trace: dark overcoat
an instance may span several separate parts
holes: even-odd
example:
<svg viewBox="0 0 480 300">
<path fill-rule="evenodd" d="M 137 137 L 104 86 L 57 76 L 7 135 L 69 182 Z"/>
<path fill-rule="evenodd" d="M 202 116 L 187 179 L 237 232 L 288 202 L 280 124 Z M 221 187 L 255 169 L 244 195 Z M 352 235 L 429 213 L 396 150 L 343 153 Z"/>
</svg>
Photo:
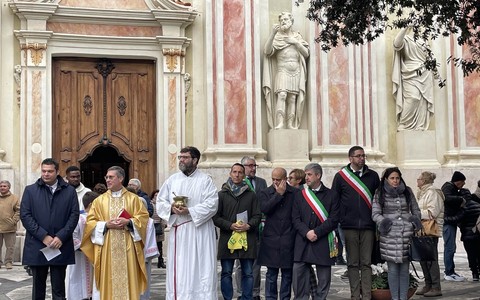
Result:
<svg viewBox="0 0 480 300">
<path fill-rule="evenodd" d="M 74 247 L 72 234 L 78 222 L 79 214 L 79 206 L 77 198 L 77 194 L 74 187 L 65 182 L 60 176 L 57 176 L 58 181 L 57 188 L 53 194 L 50 189 L 41 178 L 33 184 L 26 187 L 23 194 L 20 210 L 20 216 L 22 223 L 26 230 L 26 235 L 23 254 L 22 264 L 31 266 L 52 265 L 66 265 L 75 263 Z M 60 249 L 61 254 L 48 262 L 40 249 L 47 247 L 42 242 L 47 235 L 54 237 L 58 237 L 62 242 Z"/>
<path fill-rule="evenodd" d="M 261 218 L 260 206 L 257 200 L 255 192 L 252 191 L 245 185 L 241 194 L 237 196 L 234 195 L 226 183 L 222 186 L 222 190 L 218 193 L 219 199 L 218 209 L 216 214 L 213 218 L 214 223 L 220 230 L 220 234 L 218 244 L 218 248 L 217 259 L 255 259 L 257 256 L 258 225 L 260 224 Z M 232 253 L 228 247 L 228 241 L 232 234 L 231 225 L 237 221 L 237 214 L 244 212 L 247 211 L 248 215 L 248 223 L 251 227 L 247 232 L 247 242 L 248 248 L 246 252 L 244 249 L 236 250 Z"/>
<path fill-rule="evenodd" d="M 293 259 L 295 232 L 292 221 L 292 210 L 295 192 L 299 192 L 299 190 L 287 185 L 285 193 L 282 195 L 278 194 L 272 185 L 259 193 L 258 196 L 262 213 L 266 216 L 265 226 L 263 230 L 257 262 L 260 265 L 275 268 L 293 268 Z"/>
<path fill-rule="evenodd" d="M 328 240 L 328 234 L 336 229 L 339 221 L 339 198 L 336 192 L 326 187 L 322 184 L 320 190 L 314 193 L 324 206 L 329 215 L 323 224 L 303 196 L 302 191 L 295 193 L 294 201 L 292 211 L 292 218 L 294 227 L 296 231 L 294 254 L 294 262 L 302 262 L 319 265 L 328 266 L 334 265 L 336 258 L 330 258 L 330 254 Z M 313 229 L 318 238 L 316 241 L 312 242 L 306 238 L 307 232 Z"/>
</svg>

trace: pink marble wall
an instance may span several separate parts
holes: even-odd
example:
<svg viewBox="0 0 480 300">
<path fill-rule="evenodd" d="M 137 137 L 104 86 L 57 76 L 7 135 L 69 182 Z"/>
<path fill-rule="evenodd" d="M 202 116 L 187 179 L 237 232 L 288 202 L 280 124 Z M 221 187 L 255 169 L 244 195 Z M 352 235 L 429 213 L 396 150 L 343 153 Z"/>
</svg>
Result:
<svg viewBox="0 0 480 300">
<path fill-rule="evenodd" d="M 246 78 L 246 65 L 245 20 L 245 5 L 244 0 L 224 0 L 223 5 L 223 36 L 224 40 L 223 45 L 224 88 L 225 118 L 226 130 L 224 131 L 226 144 L 242 144 L 247 142 L 247 102 L 246 87 L 247 83 Z"/>
<path fill-rule="evenodd" d="M 32 124 L 30 128 L 31 130 L 31 144 L 35 143 L 42 144 L 42 88 L 43 82 L 44 72 L 40 71 L 34 71 L 31 73 L 32 77 L 32 81 L 31 104 L 32 104 L 31 111 Z M 38 172 L 41 164 L 43 154 L 41 152 L 39 153 L 32 152 L 31 171 L 34 172 Z"/>
<path fill-rule="evenodd" d="M 217 59 L 216 50 L 218 45 L 217 42 L 216 19 L 216 8 L 215 1 L 212 1 L 212 49 L 212 75 L 213 85 L 212 83 L 213 91 L 212 99 L 213 101 L 213 140 L 214 144 L 218 144 L 219 132 L 218 120 L 219 120 L 218 110 L 217 83 L 218 78 L 217 73 L 218 75 L 217 68 Z"/>
<path fill-rule="evenodd" d="M 177 127 L 176 100 L 177 97 L 176 92 L 176 88 L 177 84 L 176 79 L 173 75 L 168 78 L 168 144 L 173 144 L 173 145 L 177 144 L 177 131 L 178 133 Z M 169 170 L 176 170 L 176 153 L 169 153 L 168 162 L 168 166 Z"/>
<path fill-rule="evenodd" d="M 350 124 L 350 102 L 348 66 L 348 50 L 344 47 L 338 47 L 331 50 L 328 54 L 328 74 L 329 78 L 328 85 L 330 134 L 329 139 L 331 145 L 341 145 L 350 144 L 351 139 Z M 323 122 L 321 118 L 318 118 L 319 122 Z"/>
<path fill-rule="evenodd" d="M 61 0 L 59 4 L 62 6 L 77 7 L 86 7 L 108 9 L 126 9 L 145 10 L 149 9 L 144 0 Z"/>
<path fill-rule="evenodd" d="M 463 91 L 464 95 L 465 123 L 466 141 L 466 145 L 470 147 L 476 147 L 480 146 L 480 132 L 478 129 L 478 124 L 480 124 L 480 74 L 474 73 L 464 78 L 464 87 Z M 464 47 L 463 52 L 463 56 L 470 56 L 468 48 Z"/>
<path fill-rule="evenodd" d="M 47 29 L 56 33 L 64 33 L 75 34 L 90 35 L 113 36 L 138 37 L 153 37 L 162 35 L 162 27 L 142 26 L 127 26 L 107 25 L 85 24 L 71 23 L 67 23 L 47 22 Z"/>
</svg>

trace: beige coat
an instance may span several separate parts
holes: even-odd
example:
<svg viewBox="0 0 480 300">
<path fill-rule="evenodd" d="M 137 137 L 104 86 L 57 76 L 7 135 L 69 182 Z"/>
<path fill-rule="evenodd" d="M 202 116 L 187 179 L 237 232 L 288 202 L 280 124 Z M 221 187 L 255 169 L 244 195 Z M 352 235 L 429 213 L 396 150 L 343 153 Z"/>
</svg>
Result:
<svg viewBox="0 0 480 300">
<path fill-rule="evenodd" d="M 439 237 L 442 236 L 444 219 L 444 195 L 441 190 L 435 187 L 431 184 L 426 184 L 419 188 L 417 195 L 418 203 L 421 213 L 421 220 L 427 220 L 432 218 L 436 220 L 436 221 L 439 226 Z"/>
<path fill-rule="evenodd" d="M 20 219 L 20 202 L 18 197 L 14 195 L 9 192 L 8 194 L 4 195 L 0 195 L 0 233 L 7 233 L 16 232 L 17 228 L 17 224 Z"/>
</svg>

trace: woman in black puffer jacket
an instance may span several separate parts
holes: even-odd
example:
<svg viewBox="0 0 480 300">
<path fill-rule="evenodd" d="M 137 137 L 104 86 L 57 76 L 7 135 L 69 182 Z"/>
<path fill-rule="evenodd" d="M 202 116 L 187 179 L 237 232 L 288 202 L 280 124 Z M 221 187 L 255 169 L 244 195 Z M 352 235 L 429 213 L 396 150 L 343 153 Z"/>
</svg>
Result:
<svg viewBox="0 0 480 300">
<path fill-rule="evenodd" d="M 463 197 L 467 200 L 464 209 L 464 214 L 462 218 L 459 223 L 461 234 L 461 239 L 463 242 L 467 255 L 469 266 L 472 272 L 473 281 L 479 281 L 480 263 L 480 232 L 476 231 L 475 233 L 473 230 L 480 215 L 480 204 L 473 200 L 470 192 L 464 192 Z M 469 190 L 463 189 L 467 191 Z"/>
</svg>

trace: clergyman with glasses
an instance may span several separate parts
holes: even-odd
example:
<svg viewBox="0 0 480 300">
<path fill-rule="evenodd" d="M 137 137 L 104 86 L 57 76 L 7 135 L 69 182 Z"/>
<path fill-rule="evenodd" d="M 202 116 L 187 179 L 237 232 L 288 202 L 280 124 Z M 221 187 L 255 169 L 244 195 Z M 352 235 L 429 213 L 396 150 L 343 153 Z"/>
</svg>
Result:
<svg viewBox="0 0 480 300">
<path fill-rule="evenodd" d="M 147 286 L 147 281 L 143 248 L 146 237 L 146 229 L 149 216 L 148 212 L 140 198 L 135 194 L 128 191 L 123 185 L 125 174 L 124 169 L 118 166 L 112 166 L 107 171 L 105 178 L 108 190 L 94 200 L 88 213 L 82 241 L 81 250 L 87 257 L 94 267 L 94 285 L 91 299 L 139 299 Z"/>
<path fill-rule="evenodd" d="M 180 172 L 175 173 L 166 180 L 157 195 L 156 207 L 158 216 L 162 219 L 167 220 L 168 225 L 171 229 L 168 244 L 166 287 L 166 300 L 179 299 L 191 300 L 196 299 L 214 300 L 218 299 L 217 291 L 216 246 L 215 228 L 212 218 L 216 213 L 218 208 L 218 196 L 217 189 L 210 175 L 200 171 L 197 167 L 200 160 L 200 151 L 191 145 L 181 149 L 178 158 Z M 185 206 L 181 206 L 174 201 L 176 196 L 188 197 Z"/>
<path fill-rule="evenodd" d="M 348 154 L 350 163 L 341 169 L 335 176 L 332 183 L 332 189 L 338 193 L 340 200 L 340 237 L 345 237 L 341 242 L 345 245 L 347 260 L 347 271 L 350 287 L 351 295 L 351 299 L 371 299 L 371 257 L 373 249 L 375 236 L 375 224 L 372 219 L 372 204 L 373 196 L 380 183 L 378 173 L 368 167 L 365 163 L 367 157 L 363 148 L 359 146 L 354 146 L 349 149 Z"/>
</svg>

